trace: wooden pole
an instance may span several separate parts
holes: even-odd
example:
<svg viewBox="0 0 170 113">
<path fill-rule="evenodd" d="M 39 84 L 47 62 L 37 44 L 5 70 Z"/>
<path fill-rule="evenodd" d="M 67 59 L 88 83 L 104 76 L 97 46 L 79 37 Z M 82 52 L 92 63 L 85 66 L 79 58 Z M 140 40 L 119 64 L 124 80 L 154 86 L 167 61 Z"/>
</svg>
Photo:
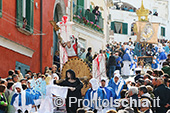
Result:
<svg viewBox="0 0 170 113">
<path fill-rule="evenodd" d="M 71 5 L 71 10 L 70 8 L 71 13 L 70 11 L 71 17 L 70 18 L 72 19 L 70 19 L 72 23 L 73 19 L 73 0 L 71 0 L 70 7 Z"/>
</svg>

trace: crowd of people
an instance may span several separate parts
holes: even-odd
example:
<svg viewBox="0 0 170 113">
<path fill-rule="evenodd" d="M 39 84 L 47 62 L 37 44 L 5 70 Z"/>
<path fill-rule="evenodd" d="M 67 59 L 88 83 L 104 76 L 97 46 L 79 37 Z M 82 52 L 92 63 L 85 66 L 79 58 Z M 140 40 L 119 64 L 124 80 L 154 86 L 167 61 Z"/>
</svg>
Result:
<svg viewBox="0 0 170 113">
<path fill-rule="evenodd" d="M 81 90 L 83 87 L 83 83 L 76 76 L 75 72 L 69 68 L 66 72 L 65 80 L 62 80 L 58 71 L 59 67 L 58 68 L 56 64 L 51 67 L 46 67 L 44 73 L 35 73 L 29 70 L 24 76 L 19 70 L 9 70 L 7 78 L 0 78 L 0 113 L 29 113 L 33 112 L 44 113 L 53 113 L 54 109 L 58 111 L 70 113 L 170 113 L 170 69 L 169 64 L 170 66 L 169 41 L 161 41 L 157 44 L 151 44 L 133 43 L 130 39 L 129 42 L 121 43 L 114 42 L 114 43 L 106 45 L 106 50 L 100 50 L 99 53 L 104 54 L 106 63 L 106 73 L 107 77 L 103 78 L 99 81 L 95 78 L 92 77 L 89 81 L 89 88 L 85 94 L 82 98 Z M 138 61 L 137 58 L 141 56 L 153 56 L 153 61 L 150 65 L 151 68 L 144 69 L 144 65 L 138 65 Z M 92 49 L 90 46 L 87 51 L 86 57 L 85 61 L 89 64 L 89 67 L 92 67 L 92 61 L 97 57 L 97 53 L 92 57 Z M 53 104 L 54 98 L 58 97 L 62 97 L 65 101 L 66 112 L 62 107 L 55 107 Z M 143 100 L 147 100 L 147 106 L 142 106 Z M 73 97 L 77 99 L 87 100 L 82 102 L 75 101 Z M 113 106 L 106 106 L 107 103 L 106 100 Z M 128 79 L 124 79 L 122 75 L 128 76 Z M 56 56 L 58 62 L 59 62 L 59 58 Z M 155 105 L 155 99 L 157 99 L 156 103 Z M 56 53 L 57 56 L 60 53 Z M 124 101 L 125 98 L 128 101 Z M 125 103 L 128 106 L 124 106 Z M 103 103 L 104 99 L 106 101 Z M 136 99 L 136 104 L 134 101 Z M 133 101 L 131 101 L 132 97 Z"/>
</svg>

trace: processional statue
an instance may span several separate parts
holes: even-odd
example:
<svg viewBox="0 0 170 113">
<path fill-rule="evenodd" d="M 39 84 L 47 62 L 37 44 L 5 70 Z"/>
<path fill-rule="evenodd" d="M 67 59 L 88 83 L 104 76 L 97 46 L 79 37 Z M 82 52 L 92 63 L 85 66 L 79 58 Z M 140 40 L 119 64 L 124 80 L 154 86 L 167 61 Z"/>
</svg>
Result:
<svg viewBox="0 0 170 113">
<path fill-rule="evenodd" d="M 149 13 L 150 13 L 148 9 L 145 9 L 143 4 L 143 0 L 142 1 L 141 7 L 136 11 L 136 13 L 138 17 L 138 22 L 137 20 L 134 26 L 134 29 L 133 29 L 136 34 L 137 34 L 137 37 L 136 42 L 142 43 L 144 46 L 145 51 L 144 49 L 145 53 L 146 51 L 146 45 L 149 44 L 158 44 L 158 33 L 159 25 L 160 25 L 159 23 L 149 22 L 149 17 L 148 19 Z M 146 64 L 147 66 L 142 65 L 141 67 L 145 68 L 146 66 L 148 69 L 148 64 Z"/>
<path fill-rule="evenodd" d="M 78 37 L 75 37 L 72 33 L 72 25 L 75 23 L 67 21 L 69 20 L 67 16 L 63 16 L 62 21 L 57 23 L 54 21 L 50 21 L 50 22 L 54 28 L 58 36 L 59 42 L 60 60 L 60 64 L 61 78 L 63 79 L 65 78 L 65 74 L 68 69 L 72 69 L 76 74 L 76 78 L 77 77 L 84 83 L 84 87 L 82 89 L 82 95 L 85 95 L 85 93 L 89 87 L 88 86 L 87 84 L 91 77 L 91 74 L 89 66 L 87 65 L 85 61 L 84 61 L 80 58 L 79 58 L 85 51 L 84 47 L 79 43 Z"/>
</svg>

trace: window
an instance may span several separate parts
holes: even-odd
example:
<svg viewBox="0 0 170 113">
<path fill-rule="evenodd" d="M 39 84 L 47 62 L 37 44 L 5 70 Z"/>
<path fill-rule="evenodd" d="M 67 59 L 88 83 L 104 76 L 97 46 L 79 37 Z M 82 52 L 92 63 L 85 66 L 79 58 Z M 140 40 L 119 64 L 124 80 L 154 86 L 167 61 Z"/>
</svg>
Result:
<svg viewBox="0 0 170 113">
<path fill-rule="evenodd" d="M 0 17 L 2 17 L 2 0 L 0 0 Z"/>
<path fill-rule="evenodd" d="M 163 27 L 161 27 L 161 36 L 164 36 L 165 38 L 165 28 Z"/>
<path fill-rule="evenodd" d="M 30 66 L 27 65 L 20 62 L 16 61 L 15 69 L 18 70 L 20 70 L 23 75 L 24 76 L 29 69 L 30 71 Z"/>
<path fill-rule="evenodd" d="M 77 6 L 81 6 L 79 7 L 84 8 L 84 0 L 77 0 Z"/>
<path fill-rule="evenodd" d="M 17 0 L 17 4 L 16 8 L 17 6 L 16 10 L 17 8 L 16 12 L 17 10 L 16 14 L 17 22 L 17 27 L 22 28 L 23 28 L 31 33 L 33 33 L 34 13 L 34 0 Z"/>
<path fill-rule="evenodd" d="M 111 30 L 115 31 L 113 32 L 119 34 L 123 34 L 127 35 L 128 33 L 128 23 L 116 22 L 111 22 Z"/>
</svg>

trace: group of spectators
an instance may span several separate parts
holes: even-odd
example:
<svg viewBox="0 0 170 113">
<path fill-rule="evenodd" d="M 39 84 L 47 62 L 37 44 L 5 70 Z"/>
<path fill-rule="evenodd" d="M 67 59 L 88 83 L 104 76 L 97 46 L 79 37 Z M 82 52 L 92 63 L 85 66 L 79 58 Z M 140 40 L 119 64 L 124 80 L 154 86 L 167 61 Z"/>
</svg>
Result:
<svg viewBox="0 0 170 113">
<path fill-rule="evenodd" d="M 129 7 L 125 6 L 121 6 L 121 7 L 118 5 L 117 4 L 115 8 L 118 10 L 122 10 L 132 12 L 136 12 L 136 8 Z M 158 12 L 156 10 L 153 14 L 151 10 L 149 14 L 151 15 L 152 13 L 154 16 L 158 16 Z"/>
<path fill-rule="evenodd" d="M 66 101 L 66 109 L 67 113 L 122 113 L 169 113 L 170 105 L 170 67 L 169 42 L 164 40 L 163 41 L 159 41 L 158 45 L 154 44 L 149 44 L 145 45 L 140 43 L 133 43 L 130 39 L 129 42 L 121 43 L 114 42 L 114 43 L 106 45 L 107 50 L 100 50 L 98 54 L 104 54 L 106 63 L 106 67 L 107 71 L 106 73 L 108 78 L 103 78 L 99 81 L 93 77 L 89 81 L 89 88 L 86 92 L 84 99 L 91 101 L 100 99 L 102 100 L 97 102 L 97 106 L 93 103 L 88 104 L 85 100 L 84 105 L 78 106 L 78 102 L 74 103 L 72 108 L 68 106 L 72 100 L 69 100 L 70 97 L 75 97 L 78 99 L 82 99 L 81 90 L 83 87 L 83 83 L 77 78 L 73 70 L 70 69 L 66 71 L 66 76 L 64 81 L 62 80 L 58 71 L 58 67 L 54 64 L 51 68 L 46 66 L 44 73 L 36 73 L 29 71 L 24 75 L 18 70 L 9 70 L 7 78 L 0 78 L 0 113 L 20 113 L 41 112 L 43 113 L 42 109 L 47 107 L 51 108 L 48 106 L 52 100 L 50 101 L 51 98 L 47 98 L 49 93 L 48 89 L 52 88 L 50 96 L 55 97 L 55 93 L 62 91 L 64 92 L 61 86 L 67 87 L 68 91 Z M 150 65 L 152 67 L 144 70 L 144 66 L 137 65 L 137 57 L 141 56 L 154 56 L 152 61 Z M 97 53 L 92 57 L 92 49 L 90 46 L 87 51 L 86 57 L 85 61 L 89 64 L 89 67 L 92 67 L 93 60 L 97 57 Z M 103 105 L 101 101 L 105 99 L 114 105 L 117 103 L 114 100 L 118 99 L 119 106 L 107 107 Z M 142 105 L 144 99 L 147 99 L 148 106 L 135 106 L 138 105 Z M 124 79 L 122 75 L 128 75 L 129 79 Z M 46 104 L 42 104 L 43 99 L 47 99 Z M 159 98 L 158 104 L 155 104 L 155 99 Z M 132 99 L 137 100 L 137 103 L 130 101 Z M 127 107 L 123 106 L 122 102 L 127 104 Z M 56 59 L 59 59 L 58 54 L 56 52 Z M 103 106 L 98 106 L 100 102 Z M 63 110 L 64 109 L 57 108 L 57 110 Z M 127 99 L 126 103 L 124 99 Z M 157 62 L 157 66 L 155 65 Z"/>
<path fill-rule="evenodd" d="M 158 44 L 151 44 L 133 43 L 130 38 L 129 42 L 121 43 L 114 42 L 111 44 L 107 44 L 106 46 L 107 50 L 101 50 L 93 56 L 92 55 L 92 48 L 88 48 L 88 51 L 86 55 L 86 62 L 90 64 L 96 58 L 97 54 L 104 54 L 106 59 L 106 63 L 107 75 L 109 79 L 109 84 L 105 86 L 105 85 L 100 87 L 100 88 L 104 88 L 106 90 L 114 90 L 113 92 L 117 93 L 117 89 L 120 93 L 113 97 L 121 100 L 122 99 L 132 97 L 132 98 L 138 100 L 139 97 L 139 99 L 146 98 L 149 100 L 150 106 L 146 107 L 141 107 L 123 108 L 125 107 L 116 108 L 113 110 L 108 111 L 107 113 L 129 113 L 133 112 L 138 113 L 140 112 L 145 113 L 169 113 L 170 106 L 169 101 L 170 103 L 170 74 L 169 69 L 170 71 L 170 67 L 169 41 L 165 40 L 158 40 Z M 143 56 L 153 56 L 153 58 L 152 62 L 148 64 L 150 68 L 143 69 L 146 67 L 143 65 L 138 65 L 138 57 L 142 57 Z M 160 100 L 159 106 L 153 106 L 153 99 L 157 98 L 158 96 Z M 128 75 L 129 79 L 123 79 L 121 75 Z M 101 80 L 101 85 L 105 82 L 107 81 L 105 80 Z M 134 78 L 129 76 L 134 74 Z M 111 95 L 109 91 L 107 95 Z M 121 83 L 123 83 L 123 86 L 120 86 Z M 122 90 L 118 90 L 119 88 Z M 106 92 L 107 94 L 107 91 L 103 91 Z"/>
<path fill-rule="evenodd" d="M 51 68 L 47 67 L 46 68 L 44 74 L 40 73 L 35 73 L 28 70 L 26 74 L 24 75 L 19 71 L 21 70 L 9 70 L 7 78 L 0 78 L 0 113 L 28 113 L 36 111 L 39 109 L 41 103 L 41 99 L 43 99 L 46 95 L 46 86 L 50 84 L 49 77 L 51 78 L 52 77 L 53 78 L 53 82 L 60 79 L 60 77 L 57 73 L 57 66 L 55 65 L 54 64 Z"/>
</svg>

